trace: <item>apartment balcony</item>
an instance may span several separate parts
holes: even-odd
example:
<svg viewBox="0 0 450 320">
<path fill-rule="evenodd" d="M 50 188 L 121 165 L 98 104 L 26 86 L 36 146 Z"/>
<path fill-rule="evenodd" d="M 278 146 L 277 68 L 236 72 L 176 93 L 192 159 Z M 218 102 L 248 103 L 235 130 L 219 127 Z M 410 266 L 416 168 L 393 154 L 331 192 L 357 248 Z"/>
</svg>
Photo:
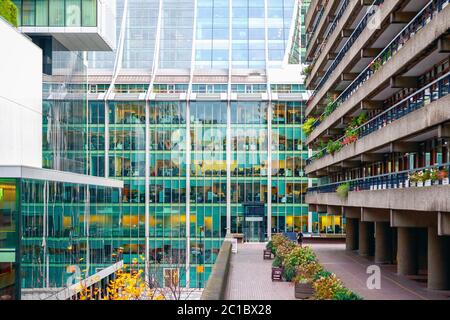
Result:
<svg viewBox="0 0 450 320">
<path fill-rule="evenodd" d="M 331 166 L 350 167 L 357 166 L 362 162 L 370 162 L 386 152 L 403 151 L 413 151 L 415 143 L 431 137 L 443 137 L 447 135 L 446 131 L 448 127 L 447 123 L 450 119 L 450 72 L 449 72 L 400 101 L 355 129 L 354 134 L 355 142 L 346 144 L 347 137 L 343 136 L 337 140 L 344 146 L 332 155 L 328 153 L 326 149 L 318 150 L 312 157 L 307 160 L 306 173 L 318 176 L 327 174 L 324 169 Z"/>
<path fill-rule="evenodd" d="M 352 115 L 357 115 L 363 110 L 371 109 L 385 100 L 401 89 L 417 87 L 417 77 L 421 75 L 427 70 L 447 57 L 449 52 L 447 31 L 450 27 L 450 10 L 449 1 L 436 0 L 431 2 L 421 10 L 373 60 L 334 101 L 329 103 L 325 111 L 315 123 L 315 128 L 306 142 L 311 143 L 318 138 L 329 133 L 331 128 L 343 128 L 347 119 Z"/>
<path fill-rule="evenodd" d="M 324 185 L 317 187 L 308 189 L 308 193 L 305 200 L 309 205 L 369 208 L 412 211 L 441 212 L 450 212 L 450 186 L 447 178 L 433 181 L 417 182 L 412 182 L 409 175 L 411 171 L 402 171 L 393 173 L 357 179 Z M 344 183 L 348 183 L 349 187 L 348 197 L 344 199 L 338 196 L 336 191 L 338 187 Z M 449 169 L 449 163 L 417 169 L 422 170 L 433 169 L 438 170 Z M 316 208 L 317 212 L 326 211 L 321 208 Z"/>
<path fill-rule="evenodd" d="M 70 51 L 112 51 L 116 45 L 116 33 L 115 0 L 74 0 L 41 1 L 33 0 L 29 1 L 13 0 L 18 8 L 18 14 L 19 30 L 33 38 L 36 37 L 51 37 L 55 39 Z"/>
<path fill-rule="evenodd" d="M 312 32 L 306 48 L 306 60 L 311 62 L 311 72 L 307 78 L 305 83 L 307 87 L 311 87 L 312 83 L 315 83 L 320 73 L 325 71 L 330 65 L 336 54 L 346 41 L 347 37 L 342 36 L 348 33 L 348 30 L 353 30 L 355 26 L 363 17 L 365 13 L 362 0 L 346 0 L 342 1 L 331 1 L 327 7 L 321 25 L 316 27 Z"/>
<path fill-rule="evenodd" d="M 308 103 L 305 113 L 307 116 L 311 114 L 319 114 L 325 109 L 321 102 L 328 96 L 337 95 L 344 90 L 365 67 L 375 58 L 382 48 L 386 47 L 390 42 L 404 27 L 414 16 L 416 12 L 419 12 L 425 6 L 425 1 L 412 1 L 408 2 L 393 0 L 377 0 L 366 12 L 354 29 L 349 29 L 347 33 L 345 41 L 337 53 L 332 55 L 329 65 L 324 71 L 312 70 L 312 74 L 319 72 L 320 77 L 317 84 L 309 84 L 309 88 L 314 88 L 314 94 Z"/>
<path fill-rule="evenodd" d="M 311 0 L 309 8 L 306 16 L 304 22 L 306 29 L 307 30 L 311 30 L 312 28 L 311 24 L 313 23 L 317 14 L 321 7 L 322 0 Z"/>
</svg>

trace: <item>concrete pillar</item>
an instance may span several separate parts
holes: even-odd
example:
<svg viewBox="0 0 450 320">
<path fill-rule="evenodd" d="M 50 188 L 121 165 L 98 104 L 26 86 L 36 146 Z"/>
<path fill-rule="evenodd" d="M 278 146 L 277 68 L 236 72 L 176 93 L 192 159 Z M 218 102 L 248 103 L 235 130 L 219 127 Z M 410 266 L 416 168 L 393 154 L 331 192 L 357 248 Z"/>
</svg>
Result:
<svg viewBox="0 0 450 320">
<path fill-rule="evenodd" d="M 358 219 L 352 218 L 346 218 L 346 250 L 350 251 L 357 250 L 358 248 Z"/>
<path fill-rule="evenodd" d="M 375 225 L 375 263 L 392 263 L 392 230 L 390 226 L 389 222 L 376 222 Z"/>
<path fill-rule="evenodd" d="M 428 289 L 441 290 L 446 290 L 450 289 L 450 236 L 438 236 L 437 229 L 436 227 L 429 227 L 428 230 Z"/>
<path fill-rule="evenodd" d="M 413 275 L 417 274 L 418 267 L 417 250 L 416 251 L 417 245 L 415 235 L 416 233 L 414 228 L 399 227 L 397 231 L 397 272 L 402 275 Z"/>
<path fill-rule="evenodd" d="M 372 222 L 364 222 L 360 221 L 359 224 L 359 255 L 364 256 L 372 256 L 374 251 L 374 223 Z"/>
</svg>

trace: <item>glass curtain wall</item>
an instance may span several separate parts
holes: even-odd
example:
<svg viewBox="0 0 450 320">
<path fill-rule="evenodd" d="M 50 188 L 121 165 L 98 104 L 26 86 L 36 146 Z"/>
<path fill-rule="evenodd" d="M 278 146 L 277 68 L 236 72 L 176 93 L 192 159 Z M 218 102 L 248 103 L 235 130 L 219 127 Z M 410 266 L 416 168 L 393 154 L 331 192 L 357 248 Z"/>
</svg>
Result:
<svg viewBox="0 0 450 320">
<path fill-rule="evenodd" d="M 77 282 L 122 259 L 120 252 L 125 243 L 129 243 L 129 233 L 123 226 L 120 201 L 120 189 L 59 182 L 42 181 L 23 179 L 21 183 L 21 250 L 20 254 L 21 272 L 21 288 L 61 288 Z"/>
<path fill-rule="evenodd" d="M 197 3 L 197 20 L 195 64 L 196 68 L 228 68 L 229 52 L 229 0 L 199 0 Z"/>
<path fill-rule="evenodd" d="M 267 204 L 268 186 L 268 125 L 267 121 L 268 113 L 268 104 L 265 102 L 232 102 L 231 105 L 231 218 L 231 233 L 244 233 L 244 208 L 243 203 L 254 203 Z"/>
<path fill-rule="evenodd" d="M 19 228 L 19 214 L 20 210 L 19 191 L 20 187 L 15 179 L 0 179 L 0 300 L 10 300 L 17 299 L 20 294 L 19 272 L 20 268 L 20 260 L 18 256 L 20 250 Z"/>
<path fill-rule="evenodd" d="M 164 0 L 163 4 L 162 21 L 161 28 L 160 53 L 159 67 L 163 69 L 189 69 L 191 64 L 194 24 L 194 0 Z"/>
<path fill-rule="evenodd" d="M 160 278 L 164 278 L 167 272 L 176 272 L 178 280 L 182 286 L 186 285 L 185 267 L 186 255 L 186 133 L 186 102 L 151 102 L 149 111 L 150 117 L 149 121 L 150 125 L 150 177 L 149 181 L 150 195 L 149 205 L 150 217 L 150 264 L 154 267 L 153 271 Z"/>
<path fill-rule="evenodd" d="M 190 223 L 191 243 L 191 263 L 201 268 L 191 270 L 191 283 L 197 287 L 201 287 L 205 285 L 212 267 L 220 249 L 221 241 L 226 235 L 226 195 L 227 163 L 226 158 L 227 136 L 227 102 L 191 102 L 190 107 L 191 161 L 191 180 L 190 211 L 191 219 Z"/>
<path fill-rule="evenodd" d="M 124 181 L 124 188 L 122 192 L 123 212 L 124 217 L 123 222 L 125 227 L 130 229 L 131 239 L 131 243 L 125 246 L 125 251 L 130 253 L 129 259 L 135 259 L 143 264 L 142 256 L 145 252 L 144 242 L 145 236 L 145 102 L 111 102 L 108 104 L 109 118 L 109 177 L 114 179 L 119 179 Z"/>
<path fill-rule="evenodd" d="M 274 102 L 272 108 L 272 170 L 272 233 L 300 231 L 307 232 L 308 216 L 308 207 L 304 201 L 304 197 L 308 184 L 308 180 L 304 173 L 303 169 L 309 152 L 303 143 L 304 135 L 302 134 L 301 125 L 303 121 L 302 111 L 304 106 L 302 102 Z"/>
<path fill-rule="evenodd" d="M 53 27 L 97 27 L 97 0 L 12 0 L 18 8 L 20 13 L 18 18 L 20 26 Z"/>
</svg>

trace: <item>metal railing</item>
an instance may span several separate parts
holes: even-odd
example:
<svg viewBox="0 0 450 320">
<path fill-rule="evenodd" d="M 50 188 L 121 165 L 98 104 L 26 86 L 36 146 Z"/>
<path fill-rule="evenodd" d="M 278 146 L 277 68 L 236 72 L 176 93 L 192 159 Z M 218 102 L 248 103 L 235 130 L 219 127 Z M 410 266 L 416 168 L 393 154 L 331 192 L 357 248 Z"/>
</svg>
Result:
<svg viewBox="0 0 450 320">
<path fill-rule="evenodd" d="M 432 20 L 434 16 L 445 8 L 450 0 L 432 0 L 400 31 L 397 35 L 375 58 L 358 76 L 336 99 L 326 111 L 318 118 L 314 124 L 315 128 L 322 122 L 319 118 L 325 118 L 335 111 L 340 105 L 346 101 L 375 73 L 401 49 L 407 41 Z M 323 79 L 325 79 L 326 74 Z"/>
<path fill-rule="evenodd" d="M 450 163 L 441 164 L 414 169 L 379 175 L 349 180 L 308 188 L 308 193 L 331 193 L 336 192 L 338 187 L 344 184 L 349 184 L 349 191 L 377 190 L 396 189 L 414 187 L 410 180 L 410 173 L 415 172 L 432 169 L 439 170 L 444 170 L 448 171 L 450 168 Z M 441 185 L 448 184 L 448 177 L 446 183 L 444 179 L 436 180 L 431 182 L 432 185 Z"/>
<path fill-rule="evenodd" d="M 318 25 L 319 25 L 321 21 L 325 10 L 323 6 L 322 6 L 319 13 L 315 23 L 313 27 L 311 32 L 310 33 L 311 37 L 317 31 Z M 307 47 L 307 51 L 308 50 L 311 44 L 311 41 L 308 41 Z"/>
<path fill-rule="evenodd" d="M 361 20 L 337 55 L 334 61 L 329 67 L 314 90 L 313 94 L 311 97 L 310 101 L 323 86 L 329 78 L 330 76 L 343 59 L 347 53 L 359 37 L 368 24 L 371 17 L 375 14 L 378 9 L 378 5 L 384 2 L 384 0 L 375 0 L 364 16 Z"/>
<path fill-rule="evenodd" d="M 322 42 L 318 49 L 317 53 L 315 55 L 315 59 L 320 55 L 327 42 L 329 36 L 333 33 L 337 26 L 337 25 L 342 17 L 347 8 L 349 4 L 350 0 L 344 0 L 344 2 L 335 17 L 330 27 L 326 32 L 325 34 Z M 308 51 L 311 44 L 309 41 L 306 50 Z"/>
<path fill-rule="evenodd" d="M 381 113 L 375 116 L 355 129 L 353 129 L 358 139 L 366 136 L 409 114 L 430 104 L 450 94 L 450 71 L 442 76 L 400 101 Z M 320 154 L 323 156 L 327 154 L 326 147 L 314 153 L 314 155 L 306 160 L 308 165 Z M 346 137 L 345 135 L 336 140 L 342 142 Z"/>
</svg>

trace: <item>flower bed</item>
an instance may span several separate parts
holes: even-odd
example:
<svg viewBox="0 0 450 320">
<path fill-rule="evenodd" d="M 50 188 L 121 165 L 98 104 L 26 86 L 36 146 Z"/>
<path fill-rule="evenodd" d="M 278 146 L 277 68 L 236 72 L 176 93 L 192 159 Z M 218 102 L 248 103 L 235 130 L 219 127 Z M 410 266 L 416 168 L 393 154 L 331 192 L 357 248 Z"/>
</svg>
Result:
<svg viewBox="0 0 450 320">
<path fill-rule="evenodd" d="M 361 300 L 363 299 L 346 288 L 336 275 L 327 271 L 318 263 L 316 255 L 310 247 L 306 246 L 301 247 L 282 235 L 274 235 L 267 245 L 267 249 L 271 249 L 275 256 L 272 267 L 283 268 L 283 278 L 287 281 L 295 283 L 295 296 L 303 299 L 310 298 L 317 300 Z"/>
</svg>

